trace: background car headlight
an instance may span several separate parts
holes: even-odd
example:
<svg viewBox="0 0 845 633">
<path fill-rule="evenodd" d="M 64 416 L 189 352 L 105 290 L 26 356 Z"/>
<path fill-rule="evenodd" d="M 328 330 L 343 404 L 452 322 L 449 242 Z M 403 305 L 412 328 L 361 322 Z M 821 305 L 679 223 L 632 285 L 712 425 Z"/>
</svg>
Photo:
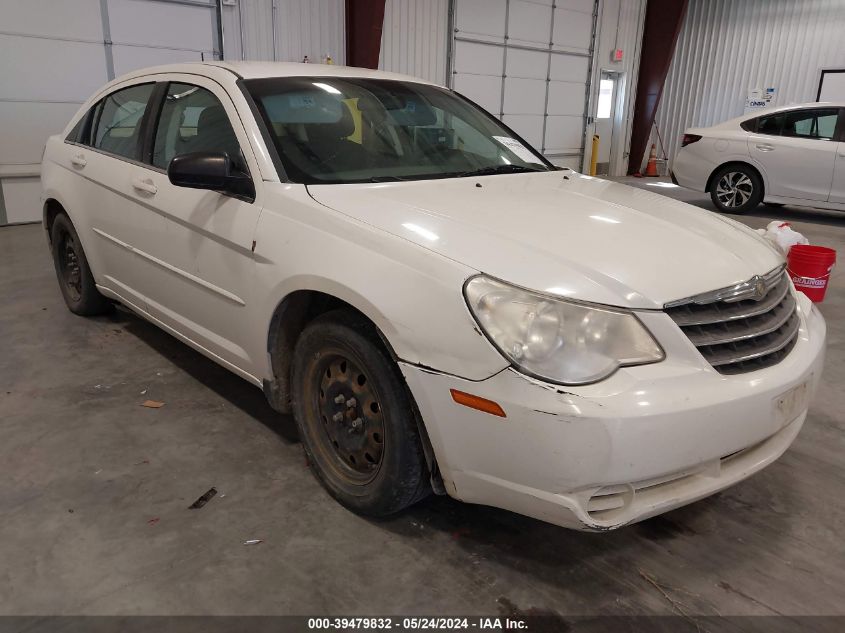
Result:
<svg viewBox="0 0 845 633">
<path fill-rule="evenodd" d="M 595 382 L 612 374 L 618 367 L 656 362 L 664 358 L 663 351 L 650 334 L 633 314 L 622 310 L 594 307 L 546 296 L 506 284 L 479 274 L 465 285 L 465 296 L 471 311 L 486 334 L 507 359 L 526 373 L 551 382 L 573 385 Z"/>
</svg>

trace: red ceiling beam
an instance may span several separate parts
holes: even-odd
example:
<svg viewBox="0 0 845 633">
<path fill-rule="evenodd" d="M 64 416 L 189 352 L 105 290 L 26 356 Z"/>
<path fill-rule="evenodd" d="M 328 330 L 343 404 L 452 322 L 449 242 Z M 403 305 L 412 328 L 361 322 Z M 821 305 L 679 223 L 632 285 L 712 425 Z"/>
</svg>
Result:
<svg viewBox="0 0 845 633">
<path fill-rule="evenodd" d="M 639 172 L 645 154 L 646 148 L 671 62 L 687 8 L 687 0 L 648 0 L 647 5 L 634 110 L 628 169 L 628 175 Z"/>
<path fill-rule="evenodd" d="M 346 0 L 345 7 L 346 39 L 346 65 L 374 69 L 378 68 L 385 7 L 385 0 Z"/>
</svg>

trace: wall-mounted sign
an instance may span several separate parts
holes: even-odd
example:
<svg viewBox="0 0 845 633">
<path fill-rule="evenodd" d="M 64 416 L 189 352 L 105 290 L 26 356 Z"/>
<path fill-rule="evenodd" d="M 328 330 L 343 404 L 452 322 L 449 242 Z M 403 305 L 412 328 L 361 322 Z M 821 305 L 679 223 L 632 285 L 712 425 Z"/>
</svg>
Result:
<svg viewBox="0 0 845 633">
<path fill-rule="evenodd" d="M 754 111 L 771 106 L 775 95 L 775 88 L 771 87 L 765 89 L 757 88 L 749 90 L 745 103 L 744 114 Z"/>
</svg>

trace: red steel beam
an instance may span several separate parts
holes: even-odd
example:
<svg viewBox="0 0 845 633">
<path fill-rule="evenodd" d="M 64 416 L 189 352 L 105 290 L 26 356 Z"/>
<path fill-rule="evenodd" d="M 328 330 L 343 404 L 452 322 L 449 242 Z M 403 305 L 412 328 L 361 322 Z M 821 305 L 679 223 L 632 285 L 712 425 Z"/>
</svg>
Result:
<svg viewBox="0 0 845 633">
<path fill-rule="evenodd" d="M 378 68 L 385 6 L 385 0 L 346 0 L 345 7 L 346 41 L 346 65 L 374 69 Z"/>
<path fill-rule="evenodd" d="M 644 28 L 633 120 L 628 169 L 628 175 L 639 172 L 644 158 L 648 141 L 665 82 L 687 8 L 688 0 L 648 0 Z"/>
</svg>

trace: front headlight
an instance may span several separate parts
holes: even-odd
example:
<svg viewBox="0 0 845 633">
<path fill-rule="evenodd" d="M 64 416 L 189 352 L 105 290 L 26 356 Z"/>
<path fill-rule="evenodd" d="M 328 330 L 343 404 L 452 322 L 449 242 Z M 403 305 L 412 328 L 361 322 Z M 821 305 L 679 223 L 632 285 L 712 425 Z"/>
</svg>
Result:
<svg viewBox="0 0 845 633">
<path fill-rule="evenodd" d="M 612 374 L 618 367 L 656 362 L 665 358 L 662 349 L 636 317 L 631 312 L 590 306 L 546 296 L 506 284 L 479 274 L 465 284 L 465 296 L 471 311 L 486 334 L 508 360 L 526 373 L 551 382 L 572 385 L 596 382 Z"/>
</svg>

